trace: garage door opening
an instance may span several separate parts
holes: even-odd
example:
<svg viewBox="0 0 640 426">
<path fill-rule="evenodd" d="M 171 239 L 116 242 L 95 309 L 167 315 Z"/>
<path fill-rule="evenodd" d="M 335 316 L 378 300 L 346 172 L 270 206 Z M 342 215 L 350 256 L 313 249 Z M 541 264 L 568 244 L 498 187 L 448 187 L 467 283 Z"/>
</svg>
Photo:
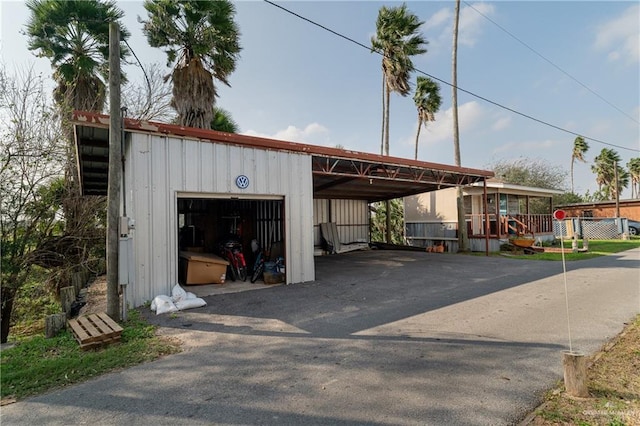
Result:
<svg viewBox="0 0 640 426">
<path fill-rule="evenodd" d="M 285 267 L 284 203 L 282 198 L 269 200 L 261 199 L 200 198 L 192 197 L 178 197 L 177 202 L 178 221 L 179 281 L 180 285 L 190 285 L 187 281 L 188 253 L 196 253 L 223 257 L 222 246 L 227 240 L 236 240 L 241 244 L 243 256 L 246 260 L 248 276 L 252 273 L 257 254 L 252 251 L 252 241 L 256 240 L 266 253 L 268 261 L 274 261 L 281 257 L 283 267 Z M 231 272 L 227 269 L 225 283 L 230 283 Z"/>
</svg>

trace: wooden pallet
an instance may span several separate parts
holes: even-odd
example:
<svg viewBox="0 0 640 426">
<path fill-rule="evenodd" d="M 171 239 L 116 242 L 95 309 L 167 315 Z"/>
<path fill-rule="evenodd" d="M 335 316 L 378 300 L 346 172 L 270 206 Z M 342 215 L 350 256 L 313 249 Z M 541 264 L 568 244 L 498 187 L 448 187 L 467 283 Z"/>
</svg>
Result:
<svg viewBox="0 0 640 426">
<path fill-rule="evenodd" d="M 69 320 L 68 323 L 77 341 L 79 342 L 81 349 L 85 350 L 120 341 L 122 331 L 122 327 L 114 321 L 105 313 L 92 314 Z"/>
</svg>

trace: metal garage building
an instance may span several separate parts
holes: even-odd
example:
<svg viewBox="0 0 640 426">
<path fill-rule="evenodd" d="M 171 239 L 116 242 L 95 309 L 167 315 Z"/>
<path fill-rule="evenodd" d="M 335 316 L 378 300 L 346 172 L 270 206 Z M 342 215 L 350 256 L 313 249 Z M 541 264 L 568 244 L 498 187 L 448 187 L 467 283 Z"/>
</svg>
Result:
<svg viewBox="0 0 640 426">
<path fill-rule="evenodd" d="M 263 244 L 281 242 L 282 254 L 286 260 L 286 284 L 315 280 L 314 253 L 320 244 L 319 223 L 336 222 L 342 240 L 369 240 L 369 214 L 368 203 L 430 191 L 445 187 L 483 182 L 494 174 L 490 172 L 377 155 L 172 125 L 124 119 L 122 213 L 133 226 L 130 232 L 129 280 L 127 304 L 138 307 L 159 294 L 168 294 L 179 278 L 179 252 L 183 245 L 202 245 L 207 252 L 225 231 L 236 231 L 242 235 L 244 248 L 255 237 Z M 109 116 L 78 112 L 74 116 L 74 121 L 81 184 L 84 195 L 107 195 Z"/>
</svg>

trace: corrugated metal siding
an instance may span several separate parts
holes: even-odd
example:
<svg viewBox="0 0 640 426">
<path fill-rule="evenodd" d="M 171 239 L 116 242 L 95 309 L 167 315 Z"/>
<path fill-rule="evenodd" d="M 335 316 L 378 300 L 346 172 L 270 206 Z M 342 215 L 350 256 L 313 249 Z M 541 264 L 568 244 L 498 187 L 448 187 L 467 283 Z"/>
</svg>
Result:
<svg viewBox="0 0 640 426">
<path fill-rule="evenodd" d="M 313 226 L 313 216 L 311 158 L 307 155 L 264 150 L 138 133 L 133 133 L 128 148 L 126 176 L 127 215 L 135 220 L 136 227 L 133 233 L 136 270 L 136 280 L 128 289 L 128 304 L 138 306 L 160 294 L 170 294 L 171 288 L 177 283 L 178 247 L 177 201 L 178 193 L 197 193 L 214 197 L 249 196 L 255 198 L 261 195 L 283 197 L 285 206 L 285 223 L 287 275 L 287 283 L 311 281 L 315 276 L 313 254 L 313 237 L 309 231 Z M 242 174 L 250 179 L 250 186 L 243 190 L 234 185 L 236 177 Z"/>
<path fill-rule="evenodd" d="M 368 203 L 362 200 L 324 199 L 314 199 L 314 246 L 321 246 L 322 242 L 319 224 L 321 223 L 332 222 L 336 223 L 340 240 L 342 242 L 369 241 L 369 212 Z"/>
<path fill-rule="evenodd" d="M 319 223 L 325 223 L 330 222 L 329 213 L 329 206 L 330 200 L 326 199 L 313 199 L 314 217 L 314 246 L 320 247 L 322 244 L 320 228 Z"/>
<path fill-rule="evenodd" d="M 369 242 L 369 225 L 368 202 L 359 200 L 331 200 L 331 210 L 332 222 L 336 223 L 338 230 L 339 237 L 341 242 L 345 243 L 357 241 Z"/>
</svg>

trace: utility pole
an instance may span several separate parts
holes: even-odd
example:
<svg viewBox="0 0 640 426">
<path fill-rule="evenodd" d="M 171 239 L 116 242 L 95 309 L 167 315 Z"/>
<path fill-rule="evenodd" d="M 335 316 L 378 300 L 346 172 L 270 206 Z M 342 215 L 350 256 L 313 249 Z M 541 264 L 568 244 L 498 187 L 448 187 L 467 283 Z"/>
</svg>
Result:
<svg viewBox="0 0 640 426">
<path fill-rule="evenodd" d="M 120 36 L 117 22 L 111 22 L 109 28 L 109 82 L 110 120 L 109 143 L 108 187 L 107 200 L 107 249 L 106 253 L 107 277 L 107 314 L 116 321 L 120 320 L 119 297 L 119 279 L 118 275 L 119 237 L 120 193 L 121 171 L 121 142 L 122 138 L 120 113 L 121 101 L 120 85 L 121 81 L 120 58 Z"/>
</svg>

